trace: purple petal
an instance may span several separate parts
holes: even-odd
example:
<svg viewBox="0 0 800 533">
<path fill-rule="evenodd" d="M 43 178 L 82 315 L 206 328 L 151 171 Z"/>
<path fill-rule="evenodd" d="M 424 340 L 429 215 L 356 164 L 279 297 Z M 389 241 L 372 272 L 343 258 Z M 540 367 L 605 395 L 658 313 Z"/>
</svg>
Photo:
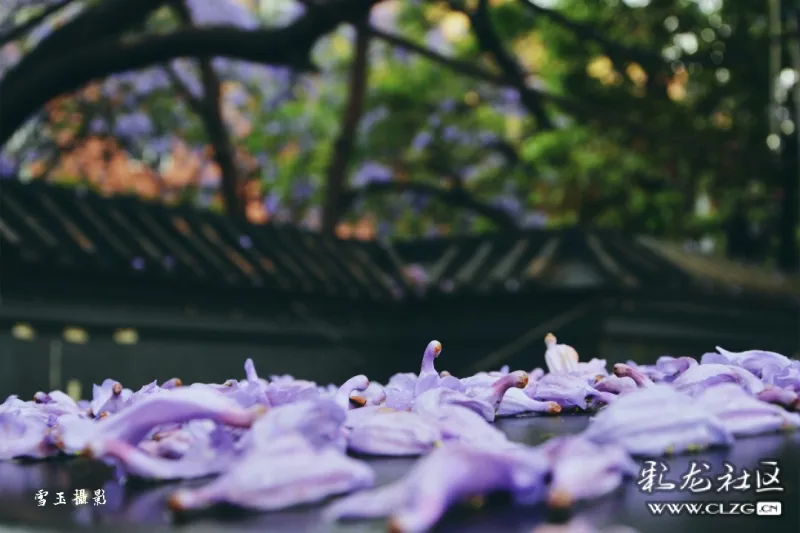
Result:
<svg viewBox="0 0 800 533">
<path fill-rule="evenodd" d="M 223 502 L 261 511 L 272 511 L 303 504 L 318 502 L 330 496 L 373 486 L 375 478 L 374 472 L 363 462 L 350 458 L 331 448 L 315 449 L 300 436 L 287 436 L 265 444 L 236 462 L 231 469 L 209 484 L 195 489 L 180 489 L 167 500 L 172 511 L 181 511 L 204 508 Z"/>
<path fill-rule="evenodd" d="M 354 425 L 350 431 L 347 438 L 348 450 L 363 454 L 381 456 L 414 456 L 429 452 L 442 440 L 442 434 L 436 426 L 416 413 L 399 411 L 393 412 L 376 412 L 373 416 L 369 416 Z"/>
<path fill-rule="evenodd" d="M 541 498 L 546 470 L 546 462 L 540 452 L 526 447 L 506 447 L 500 450 L 460 443 L 448 443 L 422 460 L 402 479 L 394 484 L 371 491 L 350 496 L 333 504 L 324 514 L 330 519 L 390 516 L 390 531 L 409 533 L 419 533 L 430 530 L 452 504 L 470 497 L 498 491 L 509 491 L 522 501 L 533 502 Z"/>
<path fill-rule="evenodd" d="M 692 398 L 665 385 L 653 385 L 621 396 L 596 416 L 583 435 L 597 444 L 618 444 L 634 455 L 659 456 L 669 453 L 678 453 L 692 449 L 700 449 L 715 445 L 730 446 L 734 439 L 720 419 L 695 405 Z"/>
<path fill-rule="evenodd" d="M 698 395 L 697 402 L 700 407 L 717 416 L 728 430 L 735 436 L 752 436 L 784 430 L 797 429 L 800 425 L 800 414 L 788 412 L 778 406 L 772 405 L 755 398 L 737 384 L 733 383 L 726 383 L 711 388 Z"/>
<path fill-rule="evenodd" d="M 676 390 L 693 395 L 698 393 L 709 387 L 722 383 L 736 383 L 755 395 L 764 389 L 764 385 L 758 378 L 748 371 L 736 366 L 718 364 L 704 363 L 688 369 L 671 383 Z"/>
<path fill-rule="evenodd" d="M 617 489 L 627 477 L 635 476 L 639 470 L 637 463 L 632 460 L 623 448 L 613 445 L 599 446 L 581 437 L 569 436 L 548 440 L 541 448 L 547 455 L 551 463 L 551 480 L 548 496 L 548 504 L 554 507 L 568 507 L 578 501 L 598 498 L 606 495 Z"/>
<path fill-rule="evenodd" d="M 614 365 L 614 375 L 621 378 L 625 378 L 626 377 L 632 379 L 638 388 L 644 388 L 653 386 L 654 384 L 645 374 L 638 369 L 626 364 L 621 363 Z"/>
</svg>

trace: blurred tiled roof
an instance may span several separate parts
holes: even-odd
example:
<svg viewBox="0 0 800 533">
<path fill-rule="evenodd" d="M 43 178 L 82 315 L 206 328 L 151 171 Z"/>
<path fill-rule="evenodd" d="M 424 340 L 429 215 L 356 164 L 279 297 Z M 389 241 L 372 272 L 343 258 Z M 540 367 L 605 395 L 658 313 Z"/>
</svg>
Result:
<svg viewBox="0 0 800 533">
<path fill-rule="evenodd" d="M 416 285 L 427 293 L 490 293 L 556 289 L 680 289 L 800 297 L 800 277 L 781 275 L 719 259 L 693 254 L 679 247 L 649 238 L 629 238 L 613 231 L 570 230 L 536 230 L 514 235 L 500 234 L 401 242 L 386 246 L 371 242 L 329 238 L 288 225 L 253 225 L 191 208 L 171 208 L 130 198 L 106 199 L 89 192 L 52 186 L 39 182 L 0 181 L 0 235 L 2 256 L 16 255 L 24 265 L 65 269 L 82 273 L 186 283 L 205 283 L 223 287 L 262 288 L 288 293 L 324 294 L 370 300 L 396 299 L 402 286 Z"/>
<path fill-rule="evenodd" d="M 770 271 L 760 267 L 742 264 L 724 258 L 707 256 L 691 252 L 677 245 L 646 237 L 638 237 L 637 241 L 652 250 L 660 256 L 678 266 L 696 279 L 702 282 L 719 286 L 726 286 L 746 291 L 787 295 L 800 297 L 800 276 L 783 274 L 778 272 Z"/>
<path fill-rule="evenodd" d="M 502 236 L 494 235 L 465 238 L 446 238 L 394 244 L 394 251 L 410 271 L 417 269 L 418 282 L 432 292 L 487 292 L 574 288 L 663 289 L 692 288 L 733 292 L 744 292 L 800 297 L 800 277 L 774 274 L 758 268 L 741 266 L 729 261 L 691 254 L 678 247 L 648 238 L 627 238 L 616 232 L 571 229 L 531 231 L 519 236 Z"/>
<path fill-rule="evenodd" d="M 396 293 L 396 283 L 402 276 L 384 248 L 376 244 L 328 238 L 289 226 L 255 225 L 239 222 L 211 213 L 188 208 L 170 208 L 129 198 L 106 199 L 89 192 L 55 187 L 36 182 L 25 184 L 9 180 L 0 183 L 0 234 L 3 256 L 14 254 L 25 264 L 63 268 L 88 274 L 128 275 L 142 279 L 176 280 L 228 286 L 272 288 L 284 292 L 325 294 L 374 300 L 393 299 Z"/>
</svg>

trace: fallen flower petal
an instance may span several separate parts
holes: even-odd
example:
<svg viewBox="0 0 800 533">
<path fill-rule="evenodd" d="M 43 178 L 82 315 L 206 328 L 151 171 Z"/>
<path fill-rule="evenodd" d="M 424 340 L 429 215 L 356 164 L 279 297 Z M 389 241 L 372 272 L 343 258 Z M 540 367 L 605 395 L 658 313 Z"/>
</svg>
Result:
<svg viewBox="0 0 800 533">
<path fill-rule="evenodd" d="M 540 500 L 544 490 L 544 480 L 547 469 L 546 461 L 541 453 L 533 449 L 521 446 L 495 450 L 456 442 L 444 445 L 419 462 L 404 478 L 394 484 L 371 491 L 356 494 L 334 503 L 326 511 L 325 516 L 329 519 L 390 517 L 389 531 L 400 533 L 423 533 L 435 525 L 450 505 L 468 498 L 498 491 L 511 492 L 517 499 L 526 503 L 534 503 Z"/>
<path fill-rule="evenodd" d="M 564 409 L 573 409 L 586 410 L 596 396 L 604 395 L 588 384 L 585 377 L 578 374 L 571 374 L 563 372 L 547 374 L 537 382 L 532 394 L 533 399 L 540 401 L 551 401 L 557 403 Z"/>
<path fill-rule="evenodd" d="M 639 470 L 637 463 L 633 461 L 624 449 L 615 445 L 599 446 L 580 436 L 571 436 L 551 439 L 540 447 L 551 462 L 551 479 L 547 499 L 548 504 L 553 507 L 568 507 L 579 501 L 599 498 L 617 489 L 626 478 L 635 476 Z"/>
<path fill-rule="evenodd" d="M 790 413 L 778 406 L 772 405 L 755 398 L 735 383 L 726 383 L 711 388 L 696 397 L 700 407 L 717 416 L 734 436 L 754 436 L 781 430 L 796 429 L 800 428 L 800 414 Z"/>
<path fill-rule="evenodd" d="M 196 419 L 209 419 L 219 423 L 235 427 L 250 427 L 255 420 L 264 413 L 263 409 L 245 410 L 225 396 L 206 389 L 179 388 L 157 392 L 143 399 L 114 416 L 101 420 L 94 424 L 91 434 L 88 438 L 100 437 L 124 441 L 136 445 L 155 427 L 167 424 L 181 423 Z"/>
<path fill-rule="evenodd" d="M 123 441 L 108 439 L 94 442 L 87 447 L 87 456 L 98 458 L 113 458 L 127 475 L 139 478 L 165 481 L 170 480 L 199 478 L 219 473 L 229 466 L 232 457 L 221 455 L 208 448 L 193 447 L 196 453 L 184 453 L 180 459 L 171 459 L 153 456 L 142 450 Z"/>
<path fill-rule="evenodd" d="M 748 371 L 736 366 L 710 363 L 702 363 L 687 370 L 672 382 L 672 386 L 677 390 L 692 395 L 699 393 L 712 386 L 723 383 L 736 383 L 755 395 L 764 389 L 764 384 L 754 375 Z"/>
<path fill-rule="evenodd" d="M 511 388 L 503 396 L 497 411 L 497 416 L 515 416 L 530 413 L 557 414 L 561 413 L 561 407 L 558 403 L 551 401 L 541 401 L 535 400 L 526 395 L 522 389 L 516 388 Z"/>
<path fill-rule="evenodd" d="M 653 386 L 654 384 L 647 376 L 636 368 L 626 364 L 619 363 L 619 364 L 614 365 L 614 375 L 621 378 L 624 377 L 630 378 L 633 380 L 637 387 L 642 388 Z"/>
<path fill-rule="evenodd" d="M 416 413 L 400 411 L 391 411 L 387 412 L 377 412 L 372 416 L 367 417 L 354 425 L 347 436 L 347 447 L 349 451 L 366 455 L 387 456 L 414 456 L 423 454 L 428 452 L 441 442 L 443 437 L 437 426 Z"/>
<path fill-rule="evenodd" d="M 778 387 L 769 385 L 764 390 L 757 394 L 757 398 L 761 401 L 781 406 L 789 410 L 800 411 L 800 395 L 793 390 L 785 389 Z"/>
<path fill-rule="evenodd" d="M 621 396 L 593 419 L 583 435 L 597 444 L 618 444 L 633 455 L 656 456 L 715 446 L 730 446 L 733 441 L 733 436 L 720 419 L 697 406 L 689 396 L 673 389 L 668 385 L 657 385 L 631 392 Z"/>
<path fill-rule="evenodd" d="M 185 511 L 205 508 L 224 502 L 255 510 L 271 511 L 320 501 L 330 496 L 370 487 L 374 484 L 375 475 L 371 468 L 362 462 L 348 457 L 331 448 L 315 449 L 300 436 L 286 436 L 272 443 L 270 449 L 260 449 L 241 458 L 225 473 L 210 483 L 195 489 L 179 489 L 168 498 L 168 507 L 174 511 Z"/>
<path fill-rule="evenodd" d="M 615 394 L 620 394 L 633 391 L 639 388 L 636 382 L 632 378 L 627 376 L 623 377 L 619 377 L 615 375 L 611 375 L 604 378 L 595 383 L 594 388 L 599 391 Z"/>
<path fill-rule="evenodd" d="M 572 346 L 561 344 L 557 344 L 557 339 L 552 333 L 548 333 L 545 338 L 545 344 L 547 348 L 545 355 L 545 361 L 548 368 L 549 372 L 574 372 L 578 371 L 579 356 L 576 350 Z"/>
<path fill-rule="evenodd" d="M 414 397 L 418 396 L 423 393 L 432 388 L 439 387 L 440 377 L 434 366 L 434 361 L 441 354 L 442 346 L 439 341 L 434 340 L 428 344 L 423 355 L 421 367 L 419 375 L 414 385 Z"/>
</svg>

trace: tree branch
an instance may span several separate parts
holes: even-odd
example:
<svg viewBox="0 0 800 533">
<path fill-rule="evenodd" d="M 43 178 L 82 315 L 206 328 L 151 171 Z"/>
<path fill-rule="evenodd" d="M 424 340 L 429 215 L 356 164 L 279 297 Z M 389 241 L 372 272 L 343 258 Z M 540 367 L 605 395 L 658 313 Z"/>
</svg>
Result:
<svg viewBox="0 0 800 533">
<path fill-rule="evenodd" d="M 356 35 L 354 56 L 350 74 L 348 100 L 344 112 L 340 134 L 335 143 L 333 157 L 327 175 L 322 221 L 322 232 L 333 235 L 340 217 L 340 197 L 344 184 L 363 110 L 368 78 L 369 62 L 369 50 L 370 34 L 366 31 L 368 24 L 368 18 L 366 17 L 356 24 Z"/>
<path fill-rule="evenodd" d="M 341 0 L 320 5 L 288 27 L 250 31 L 224 27 L 180 30 L 166 35 L 150 35 L 132 42 L 124 42 L 114 37 L 77 47 L 67 46 L 62 48 L 63 55 L 42 61 L 35 69 L 25 69 L 24 75 L 6 76 L 0 83 L 0 92 L 3 96 L 3 104 L 0 108 L 0 146 L 4 145 L 13 133 L 39 108 L 52 98 L 76 89 L 91 81 L 118 72 L 139 69 L 156 64 L 161 64 L 180 57 L 209 57 L 220 56 L 267 64 L 290 66 L 307 69 L 311 67 L 310 51 L 317 40 L 343 22 L 348 22 L 361 16 L 381 0 Z M 127 5 L 142 4 L 145 0 L 138 2 L 120 2 Z M 99 5 L 115 5 L 119 2 L 107 2 Z"/>
<path fill-rule="evenodd" d="M 522 5 L 533 13 L 545 17 L 573 33 L 582 40 L 595 42 L 602 47 L 606 54 L 620 61 L 638 64 L 647 71 L 652 71 L 667 66 L 669 62 L 658 52 L 653 51 L 623 44 L 608 38 L 595 25 L 574 20 L 555 10 L 540 7 L 529 0 L 519 0 Z M 720 68 L 721 63 L 715 63 L 708 58 L 694 57 L 690 60 L 709 68 Z"/>
<path fill-rule="evenodd" d="M 519 231 L 519 226 L 516 220 L 505 210 L 480 201 L 464 189 L 459 187 L 451 188 L 444 188 L 426 183 L 410 181 L 393 181 L 382 182 L 373 181 L 363 187 L 351 190 L 342 196 L 342 212 L 348 210 L 356 199 L 363 196 L 373 196 L 383 194 L 409 192 L 430 197 L 453 207 L 464 208 L 492 221 L 499 227 L 508 231 Z"/>
<path fill-rule="evenodd" d="M 202 100 L 192 97 L 190 91 L 180 83 L 185 93 L 190 97 L 189 103 L 199 114 L 214 152 L 214 159 L 220 169 L 222 194 L 225 210 L 229 217 L 245 219 L 245 207 L 241 192 L 239 171 L 235 156 L 235 148 L 231 140 L 228 129 L 224 121 L 222 107 L 222 84 L 213 67 L 211 57 L 201 57 L 199 61 L 203 91 L 203 96 Z M 174 7 L 184 23 L 191 26 L 193 22 L 191 15 L 185 0 L 175 2 Z M 173 80 L 179 80 L 178 76 L 173 71 Z"/>
<path fill-rule="evenodd" d="M 79 16 L 54 31 L 25 56 L 22 61 L 7 73 L 5 81 L 12 83 L 29 75 L 34 74 L 47 63 L 55 60 L 67 51 L 86 45 L 107 37 L 118 36 L 126 30 L 143 23 L 152 12 L 171 0 L 138 0 L 134 2 L 126 1 L 111 1 L 101 2 L 86 10 Z"/>
<path fill-rule="evenodd" d="M 664 143 L 664 134 L 654 129 L 651 124 L 646 124 L 623 115 L 617 109 L 607 108 L 588 102 L 579 101 L 531 88 L 526 87 L 525 91 L 540 99 L 545 99 L 549 102 L 574 115 L 578 120 L 586 122 L 597 121 L 605 127 L 619 127 L 653 142 Z M 455 72 L 501 87 L 518 89 L 506 76 L 496 74 L 488 70 L 460 60 L 450 58 L 404 38 L 372 28 L 370 31 L 371 35 L 399 48 L 426 58 Z M 719 145 L 710 141 L 704 135 L 686 134 L 682 135 L 678 132 L 670 132 L 669 137 L 671 143 L 678 147 L 694 150 L 719 150 Z"/>
<path fill-rule="evenodd" d="M 178 94 L 187 104 L 192 111 L 200 116 L 204 111 L 204 103 L 202 99 L 195 96 L 176 71 L 170 64 L 165 64 L 163 68 L 173 87 Z"/>
<path fill-rule="evenodd" d="M 447 67 L 452 71 L 458 73 L 483 81 L 496 85 L 506 86 L 512 84 L 501 74 L 496 74 L 477 66 L 470 62 L 449 58 L 435 51 L 401 37 L 381 30 L 371 26 L 368 30 L 370 35 L 383 41 L 393 46 L 426 58 L 434 62 Z"/>
<path fill-rule="evenodd" d="M 9 43 L 18 40 L 42 23 L 46 19 L 74 2 L 76 0 L 61 0 L 61 1 L 44 7 L 41 12 L 15 27 L 10 29 L 7 33 L 0 37 L 0 49 Z"/>
<path fill-rule="evenodd" d="M 470 19 L 475 34 L 481 49 L 490 54 L 504 73 L 505 77 L 512 86 L 519 91 L 521 103 L 536 120 L 539 128 L 546 130 L 553 130 L 553 125 L 543 108 L 540 96 L 528 88 L 526 79 L 527 75 L 514 57 L 504 47 L 492 24 L 488 0 L 479 0 L 477 8 L 474 12 L 461 9 Z"/>
</svg>

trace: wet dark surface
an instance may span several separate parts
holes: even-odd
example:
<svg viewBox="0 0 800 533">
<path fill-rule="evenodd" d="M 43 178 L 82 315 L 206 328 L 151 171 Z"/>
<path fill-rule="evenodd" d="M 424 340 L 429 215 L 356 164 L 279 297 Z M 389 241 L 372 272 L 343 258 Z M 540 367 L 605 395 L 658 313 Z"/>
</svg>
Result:
<svg viewBox="0 0 800 533">
<path fill-rule="evenodd" d="M 137 484 L 120 485 L 111 480 L 111 471 L 103 465 L 81 459 L 32 464 L 0 463 L 0 524 L 13 528 L 0 527 L 0 531 L 13 532 L 92 530 L 97 531 L 178 531 L 192 533 L 289 531 L 295 533 L 372 533 L 387 531 L 383 521 L 356 522 L 331 525 L 322 523 L 319 516 L 322 506 L 258 515 L 222 511 L 177 523 L 165 509 L 164 499 L 178 484 L 144 486 Z M 672 492 L 643 493 L 634 478 L 616 493 L 601 500 L 585 504 L 574 511 L 575 515 L 602 526 L 619 524 L 631 526 L 643 533 L 706 532 L 719 529 L 727 533 L 748 533 L 762 531 L 796 533 L 800 530 L 800 434 L 793 433 L 738 440 L 733 448 L 664 459 L 670 470 L 665 479 L 681 483 L 681 476 L 689 471 L 692 461 L 704 461 L 711 465 L 710 477 L 723 474 L 725 460 L 739 469 L 751 469 L 750 491 L 718 493 L 716 480 L 710 493 Z M 513 507 L 508 503 L 490 501 L 483 509 L 455 508 L 435 530 L 450 533 L 529 533 L 533 527 L 547 520 L 564 520 L 540 508 Z M 782 502 L 782 516 L 652 516 L 646 503 L 675 502 Z M 588 422 L 588 416 L 506 419 L 496 423 L 515 441 L 538 444 L 553 436 L 580 432 Z M 405 459 L 371 459 L 380 485 L 401 477 L 415 461 Z M 781 492 L 755 493 L 755 470 L 772 473 L 772 467 L 760 465 L 760 461 L 778 461 Z M 106 505 L 94 506 L 90 496 L 88 505 L 76 506 L 71 502 L 74 489 L 98 490 L 105 489 Z M 50 492 L 46 507 L 38 507 L 34 496 L 39 489 Z M 53 506 L 57 492 L 64 492 L 67 504 Z"/>
</svg>

